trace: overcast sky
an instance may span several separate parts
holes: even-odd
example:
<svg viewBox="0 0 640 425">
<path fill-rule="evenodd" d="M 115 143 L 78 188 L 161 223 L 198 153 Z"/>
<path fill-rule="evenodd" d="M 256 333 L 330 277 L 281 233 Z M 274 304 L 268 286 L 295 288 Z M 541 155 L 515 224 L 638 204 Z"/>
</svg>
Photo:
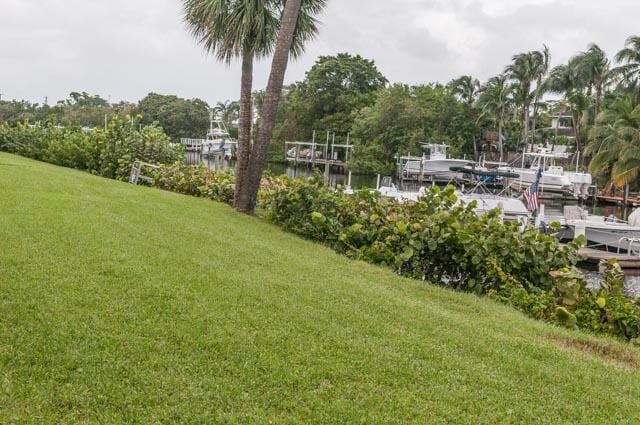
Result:
<svg viewBox="0 0 640 425">
<path fill-rule="evenodd" d="M 639 32 L 640 0 L 329 0 L 329 5 L 321 17 L 323 23 L 318 39 L 309 44 L 305 56 L 290 65 L 286 81 L 300 80 L 317 56 L 346 52 L 374 59 L 381 72 L 392 82 L 420 83 L 438 81 L 444 82 L 463 74 L 471 74 L 483 80 L 500 72 L 515 53 L 540 48 L 544 42 L 550 46 L 554 64 L 562 62 L 591 42 L 596 42 L 611 56 L 622 47 L 627 36 Z M 206 56 L 190 37 L 181 18 L 180 0 L 0 0 L 0 91 L 3 99 L 25 99 L 41 103 L 47 95 L 51 104 L 73 91 L 83 91 L 108 97 L 113 101 L 141 99 L 149 92 L 201 98 L 211 103 L 220 100 L 237 98 L 239 91 L 238 65 L 225 66 Z M 255 88 L 264 88 L 269 63 L 263 60 L 256 68 Z"/>
</svg>

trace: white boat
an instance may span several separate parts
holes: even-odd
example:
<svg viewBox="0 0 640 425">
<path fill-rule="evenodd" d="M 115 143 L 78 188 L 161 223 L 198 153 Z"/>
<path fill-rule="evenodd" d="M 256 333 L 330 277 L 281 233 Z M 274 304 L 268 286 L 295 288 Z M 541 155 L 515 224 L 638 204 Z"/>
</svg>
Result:
<svg viewBox="0 0 640 425">
<path fill-rule="evenodd" d="M 498 209 L 502 211 L 503 218 L 510 220 L 527 220 L 531 215 L 524 203 L 519 199 L 502 196 L 499 195 L 474 193 L 466 194 L 456 190 L 456 196 L 461 203 L 468 204 L 475 200 L 477 206 L 475 212 L 479 215 L 483 215 L 494 209 Z M 376 191 L 383 197 L 394 199 L 399 202 L 405 202 L 409 201 L 416 202 L 425 194 L 426 188 L 422 186 L 419 191 L 401 191 L 393 183 L 389 177 L 385 177 Z"/>
<path fill-rule="evenodd" d="M 461 173 L 457 172 L 451 171 L 451 167 L 464 167 L 472 162 L 464 159 L 447 158 L 447 152 L 448 145 L 440 144 L 425 144 L 424 146 L 429 149 L 429 155 L 420 157 L 405 157 L 407 160 L 402 169 L 403 176 L 406 178 L 421 176 L 427 180 L 438 181 L 449 181 L 457 177 L 461 177 Z"/>
<path fill-rule="evenodd" d="M 620 252 L 628 252 L 635 255 L 640 255 L 640 209 L 637 209 L 629 215 L 629 219 L 627 222 L 619 220 L 612 216 L 606 217 L 593 215 L 589 215 L 587 211 L 575 206 L 566 206 L 564 209 L 564 223 L 566 230 L 562 237 L 569 239 L 573 239 L 581 235 L 585 237 L 589 246 L 600 247 L 609 250 L 614 250 Z"/>
<path fill-rule="evenodd" d="M 202 144 L 202 151 L 203 155 L 210 155 L 218 153 L 222 153 L 225 159 L 229 160 L 235 156 L 235 152 L 237 145 L 237 140 L 232 139 L 223 121 L 215 118 L 212 111 L 210 123 L 210 127 L 207 133 L 206 139 Z"/>
<path fill-rule="evenodd" d="M 592 183 L 592 177 L 589 173 L 583 172 L 565 172 L 563 168 L 555 164 L 555 160 L 559 158 L 567 158 L 567 154 L 560 154 L 552 153 L 545 149 L 540 149 L 537 153 L 523 153 L 523 163 L 521 167 L 504 166 L 497 169 L 500 171 L 518 174 L 520 177 L 511 181 L 511 186 L 518 190 L 524 190 L 533 184 L 536 180 L 539 168 L 543 170 L 539 186 L 541 193 L 548 192 L 570 194 L 577 198 L 583 198 L 588 196 L 588 190 Z M 525 167 L 525 158 L 531 158 L 531 166 Z"/>
<path fill-rule="evenodd" d="M 421 188 L 420 191 L 403 191 L 398 189 L 392 181 L 390 177 L 384 177 L 379 187 L 373 191 L 380 193 L 382 197 L 394 199 L 399 202 L 403 202 L 410 201 L 416 202 L 424 193 L 424 188 Z"/>
<path fill-rule="evenodd" d="M 482 215 L 487 213 L 492 210 L 497 209 L 501 210 L 505 219 L 513 220 L 530 218 L 531 214 L 523 202 L 519 199 L 502 196 L 501 195 L 473 193 L 467 194 L 456 192 L 456 195 L 461 202 L 467 204 L 473 201 L 476 201 L 477 207 L 475 211 L 477 214 Z"/>
</svg>

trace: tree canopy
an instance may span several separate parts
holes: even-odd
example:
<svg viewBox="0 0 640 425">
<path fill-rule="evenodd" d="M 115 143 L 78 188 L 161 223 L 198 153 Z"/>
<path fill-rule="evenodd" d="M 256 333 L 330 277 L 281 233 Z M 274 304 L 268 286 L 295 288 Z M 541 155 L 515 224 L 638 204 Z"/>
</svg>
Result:
<svg viewBox="0 0 640 425">
<path fill-rule="evenodd" d="M 148 124 L 157 123 L 164 129 L 166 133 L 174 142 L 178 142 L 180 138 L 204 138 L 206 134 L 209 124 L 210 116 L 209 107 L 207 103 L 199 99 L 193 99 L 189 100 L 180 98 L 172 95 L 164 95 L 151 93 L 138 103 L 136 112 L 142 116 L 142 124 Z"/>
</svg>

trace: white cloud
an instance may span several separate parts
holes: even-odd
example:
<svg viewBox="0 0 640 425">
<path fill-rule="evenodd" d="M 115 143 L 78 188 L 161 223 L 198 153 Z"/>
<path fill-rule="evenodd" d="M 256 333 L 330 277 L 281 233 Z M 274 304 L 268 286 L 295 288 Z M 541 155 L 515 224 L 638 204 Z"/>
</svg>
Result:
<svg viewBox="0 0 640 425">
<path fill-rule="evenodd" d="M 330 0 L 328 8 L 322 16 L 323 25 L 318 39 L 310 44 L 304 57 L 290 65 L 287 81 L 300 80 L 317 56 L 347 51 L 373 59 L 390 81 L 413 83 L 448 80 L 462 74 L 472 74 L 484 79 L 501 71 L 514 53 L 541 47 L 546 42 L 551 48 L 555 64 L 564 61 L 594 40 L 612 55 L 621 48 L 626 37 L 637 31 L 636 17 L 640 15 L 640 4 L 635 0 L 512 0 Z M 0 26 L 0 91 L 5 97 L 41 101 L 47 95 L 51 101 L 65 97 L 71 91 L 82 90 L 118 99 L 137 100 L 151 91 L 203 98 L 209 102 L 236 97 L 239 89 L 238 65 L 227 66 L 207 57 L 190 37 L 182 21 L 180 0 L 1 0 L 2 22 Z M 265 85 L 269 62 L 263 61 L 256 66 L 255 87 L 260 88 Z"/>
</svg>

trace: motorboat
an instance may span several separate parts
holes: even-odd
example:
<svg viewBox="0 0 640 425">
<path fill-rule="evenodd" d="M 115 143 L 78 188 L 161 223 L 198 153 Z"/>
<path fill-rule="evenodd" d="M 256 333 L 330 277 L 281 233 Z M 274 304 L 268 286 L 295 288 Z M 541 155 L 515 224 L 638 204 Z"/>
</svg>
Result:
<svg viewBox="0 0 640 425">
<path fill-rule="evenodd" d="M 457 172 L 451 171 L 451 167 L 464 167 L 473 162 L 465 159 L 448 158 L 447 153 L 448 145 L 442 144 L 426 144 L 422 145 L 429 150 L 429 155 L 424 155 L 421 157 L 403 157 L 406 161 L 402 168 L 402 173 L 404 178 L 413 178 L 420 177 L 426 180 L 447 182 L 462 175 Z"/>
<path fill-rule="evenodd" d="M 204 156 L 218 154 L 222 154 L 227 161 L 235 156 L 237 141 L 232 139 L 223 121 L 214 117 L 212 112 L 209 131 L 208 129 L 206 139 L 202 143 L 202 152 Z"/>
<path fill-rule="evenodd" d="M 627 252 L 634 255 L 640 255 L 640 209 L 637 209 L 629 215 L 628 221 L 619 220 L 613 216 L 604 217 L 606 216 L 589 215 L 587 211 L 577 206 L 564 206 L 564 223 L 565 229 L 561 236 L 564 239 L 574 239 L 581 235 L 585 237 L 589 246 L 597 248 L 602 248 L 606 250 L 613 250 L 619 252 Z"/>
<path fill-rule="evenodd" d="M 421 188 L 420 191 L 405 191 L 399 190 L 393 182 L 391 178 L 387 176 L 383 178 L 381 183 L 378 188 L 372 191 L 378 192 L 382 197 L 394 199 L 399 202 L 413 201 L 414 202 L 418 201 L 419 198 L 424 195 L 424 188 Z"/>
<path fill-rule="evenodd" d="M 538 170 L 542 169 L 542 176 L 538 186 L 541 193 L 548 192 L 567 194 L 571 195 L 577 198 L 584 198 L 588 196 L 590 187 L 592 183 L 592 177 L 589 173 L 583 172 L 565 172 L 563 167 L 556 165 L 555 160 L 561 158 L 566 159 L 569 155 L 553 153 L 545 149 L 540 149 L 536 152 L 532 153 L 523 153 L 522 163 L 521 167 L 506 166 L 498 167 L 498 171 L 518 174 L 519 178 L 510 181 L 510 185 L 517 190 L 524 190 L 533 184 L 537 178 Z M 529 167 L 525 167 L 525 163 L 526 159 L 530 159 L 531 163 Z"/>
<path fill-rule="evenodd" d="M 475 201 L 477 206 L 475 210 L 478 215 L 483 215 L 491 211 L 496 209 L 500 210 L 503 217 L 508 220 L 528 220 L 531 214 L 525 205 L 520 199 L 486 193 L 466 193 L 456 192 L 456 195 L 462 203 L 467 204 Z"/>
<path fill-rule="evenodd" d="M 456 196 L 459 202 L 465 204 L 469 204 L 475 200 L 476 206 L 475 212 L 479 215 L 483 215 L 494 209 L 499 209 L 503 218 L 509 220 L 527 220 L 531 215 L 524 203 L 519 199 L 488 193 L 464 193 L 460 191 L 456 191 Z M 375 191 L 379 193 L 382 197 L 393 199 L 399 202 L 417 202 L 425 193 L 427 189 L 423 186 L 417 191 L 403 191 L 398 189 L 389 177 L 384 177 L 380 185 Z"/>
</svg>

